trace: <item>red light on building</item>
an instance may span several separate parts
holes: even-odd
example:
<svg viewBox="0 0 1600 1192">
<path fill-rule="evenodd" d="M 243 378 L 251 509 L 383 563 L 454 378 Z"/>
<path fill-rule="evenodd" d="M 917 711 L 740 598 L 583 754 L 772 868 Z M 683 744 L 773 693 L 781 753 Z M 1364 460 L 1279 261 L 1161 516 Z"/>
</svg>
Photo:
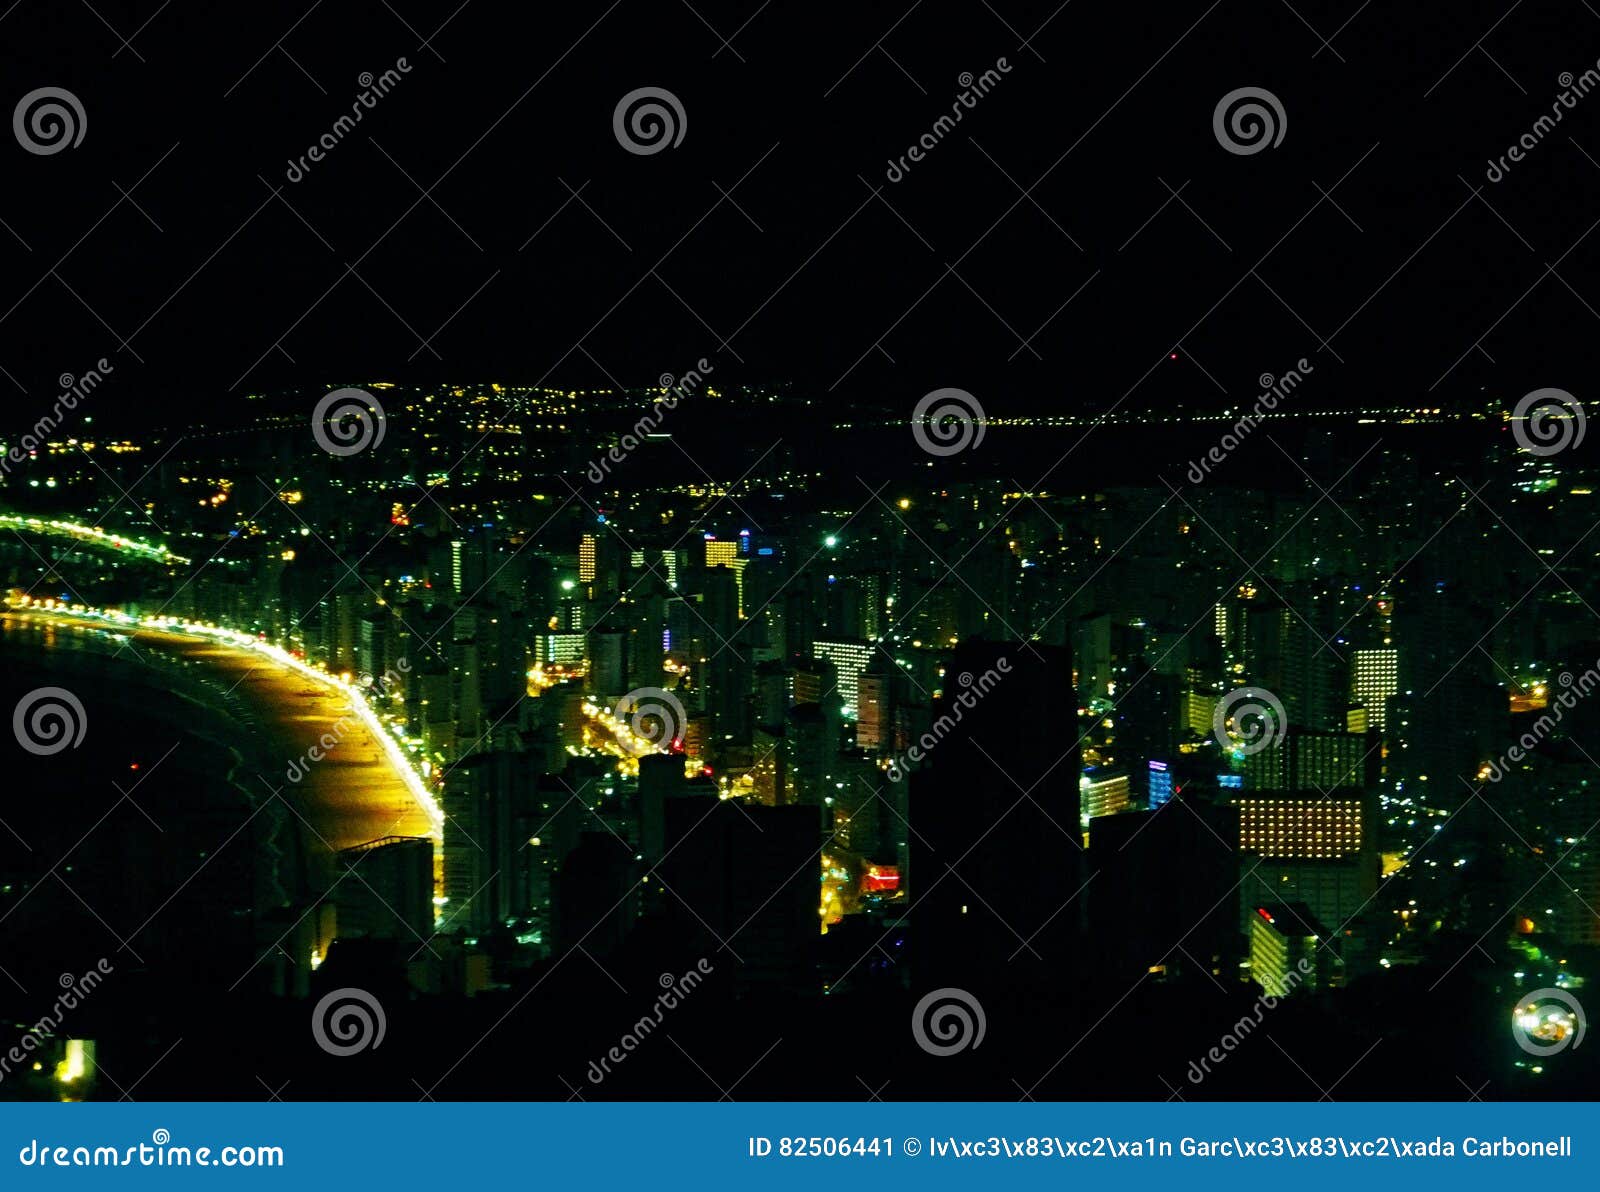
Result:
<svg viewBox="0 0 1600 1192">
<path fill-rule="evenodd" d="M 886 893 L 898 890 L 900 883 L 900 874 L 897 866 L 886 865 L 882 866 L 870 866 L 862 880 L 862 893 Z"/>
</svg>

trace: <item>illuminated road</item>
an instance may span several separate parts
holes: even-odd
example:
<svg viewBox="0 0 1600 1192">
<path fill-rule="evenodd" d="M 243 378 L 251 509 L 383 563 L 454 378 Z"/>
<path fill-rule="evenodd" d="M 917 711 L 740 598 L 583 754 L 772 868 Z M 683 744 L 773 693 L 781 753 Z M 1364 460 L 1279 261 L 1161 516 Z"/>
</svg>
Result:
<svg viewBox="0 0 1600 1192">
<path fill-rule="evenodd" d="M 163 545 L 149 543 L 139 538 L 107 532 L 101 528 L 70 521 L 0 513 L 0 530 L 8 530 L 19 534 L 30 533 L 67 540 L 168 565 L 186 565 L 192 562 L 189 558 L 172 553 Z"/>
<path fill-rule="evenodd" d="M 432 819 L 385 750 L 381 739 L 354 713 L 339 691 L 255 651 L 177 632 L 133 627 L 115 631 L 143 656 L 157 655 L 203 665 L 243 706 L 269 744 L 260 775 L 240 775 L 241 781 L 253 782 L 259 798 L 279 790 L 293 811 L 313 867 L 326 871 L 331 852 L 390 835 L 427 836 L 436 834 Z M 107 637 L 106 623 L 60 613 L 0 612 L 6 627 L 26 627 Z M 334 741 L 321 761 L 309 760 L 309 751 L 326 735 Z M 295 783 L 286 776 L 293 762 L 303 776 Z M 128 665 L 140 665 L 130 651 Z"/>
</svg>

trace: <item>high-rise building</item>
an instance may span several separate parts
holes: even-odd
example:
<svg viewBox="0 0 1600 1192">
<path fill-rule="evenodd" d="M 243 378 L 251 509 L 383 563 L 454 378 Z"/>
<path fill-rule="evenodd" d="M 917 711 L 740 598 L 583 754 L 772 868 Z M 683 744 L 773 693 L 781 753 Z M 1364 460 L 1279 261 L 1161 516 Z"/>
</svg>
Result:
<svg viewBox="0 0 1600 1192">
<path fill-rule="evenodd" d="M 815 967 L 820 936 L 822 814 L 817 807 L 738 806 L 715 798 L 683 797 L 666 803 L 667 854 L 660 865 L 661 883 L 676 896 L 669 900 L 680 913 L 682 936 L 718 969 L 730 969 L 734 989 L 811 993 L 816 987 Z"/>
<path fill-rule="evenodd" d="M 596 535 L 586 533 L 581 536 L 579 548 L 579 563 L 578 572 L 580 582 L 587 585 L 595 581 L 598 570 L 598 539 Z"/>
<path fill-rule="evenodd" d="M 1253 907 L 1250 919 L 1250 975 L 1267 996 L 1281 998 L 1318 989 L 1331 982 L 1325 978 L 1337 969 L 1328 932 L 1304 902 L 1270 904 Z"/>
<path fill-rule="evenodd" d="M 1173 776 L 1168 762 L 1152 759 L 1147 764 L 1148 775 L 1147 782 L 1148 806 L 1152 811 L 1158 809 L 1171 799 L 1173 792 Z"/>
<path fill-rule="evenodd" d="M 1356 790 L 1339 790 L 1324 794 L 1313 792 L 1246 792 L 1237 797 L 1240 819 L 1241 909 L 1248 910 L 1264 901 L 1293 901 L 1305 903 L 1315 917 L 1335 931 L 1343 931 L 1374 901 L 1381 869 L 1373 823 L 1375 797 Z M 1243 930 L 1252 930 L 1247 917 L 1240 923 Z"/>
<path fill-rule="evenodd" d="M 338 929 L 340 936 L 357 936 L 415 942 L 426 939 L 433 933 L 434 845 L 430 838 L 387 837 L 338 852 L 338 861 L 343 875 L 332 894 L 338 908 Z"/>
<path fill-rule="evenodd" d="M 893 675 L 885 669 L 875 670 L 870 669 L 860 674 L 857 689 L 856 747 L 866 752 L 877 753 L 889 749 L 892 744 L 892 707 L 891 696 Z"/>
<path fill-rule="evenodd" d="M 1398 693 L 1399 675 L 1398 651 L 1393 648 L 1357 648 L 1353 653 L 1351 687 L 1351 695 L 1366 708 L 1368 726 L 1381 732 L 1387 728 L 1387 708 L 1389 699 Z"/>
<path fill-rule="evenodd" d="M 1125 811 L 1131 806 L 1131 785 L 1127 773 L 1118 771 L 1106 772 L 1093 767 L 1082 774 L 1079 784 L 1079 823 L 1087 830 L 1092 819 Z"/>
<path fill-rule="evenodd" d="M 859 710 L 859 679 L 873 660 L 874 646 L 866 641 L 834 639 L 817 639 L 813 644 L 813 656 L 832 662 L 837 678 L 837 696 L 845 718 L 852 720 L 857 719 Z"/>
<path fill-rule="evenodd" d="M 1291 724 L 1264 748 L 1246 756 L 1244 766 L 1248 787 L 1253 790 L 1276 791 L 1327 791 L 1339 788 L 1360 788 L 1368 786 L 1378 754 L 1377 741 L 1369 741 L 1364 734 L 1310 730 Z"/>
<path fill-rule="evenodd" d="M 1078 823 L 1080 758 L 1069 714 L 1066 731 L 1052 732 L 1040 727 L 1040 709 L 1061 708 L 1060 693 L 1071 690 L 1071 659 L 1066 649 L 967 639 L 954 650 L 949 672 L 1003 675 L 956 718 L 951 710 L 956 687 L 935 702 L 934 714 L 955 722 L 911 779 L 909 837 L 916 881 L 922 883 L 915 922 L 918 985 L 931 989 L 947 983 L 968 986 L 981 973 L 984 981 L 1035 992 L 1068 984 L 1080 962 L 1078 917 L 1063 910 L 1083 883 L 1084 858 Z"/>
</svg>

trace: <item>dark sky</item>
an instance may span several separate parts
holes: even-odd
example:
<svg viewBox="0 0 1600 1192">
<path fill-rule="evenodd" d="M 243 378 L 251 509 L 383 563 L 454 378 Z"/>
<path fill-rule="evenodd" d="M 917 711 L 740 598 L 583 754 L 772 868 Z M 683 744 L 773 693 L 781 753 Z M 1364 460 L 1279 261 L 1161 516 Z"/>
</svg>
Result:
<svg viewBox="0 0 1600 1192">
<path fill-rule="evenodd" d="M 102 355 L 116 364 L 118 401 L 222 405 L 258 389 L 390 378 L 636 384 L 710 360 L 723 381 L 775 382 L 897 408 L 942 385 L 978 392 L 989 411 L 1225 403 L 1307 357 L 1317 372 L 1303 399 L 1334 404 L 1374 393 L 1408 401 L 1559 386 L 1584 396 L 1599 320 L 1600 188 L 1600 93 L 1583 98 L 1500 183 L 1484 173 L 1600 54 L 1600 13 L 1580 0 L 1406 5 L 1257 0 L 1156 4 L 1077 0 L 1067 4 L 741 4 L 660 0 L 575 5 L 326 1 L 319 4 L 18 0 L 0 20 L 7 109 L 36 87 L 66 87 L 87 112 L 83 143 L 50 156 L 27 153 L 9 136 L 0 208 L 0 361 L 19 418 Z M 611 127 L 617 100 L 643 85 L 672 91 L 688 118 L 682 144 L 645 157 L 623 151 Z M 1211 127 L 1218 99 L 1245 85 L 1273 92 L 1287 115 L 1282 144 L 1248 156 L 1225 152 Z M 299 183 L 284 173 L 358 99 L 361 72 L 380 73 L 405 56 L 411 72 Z M 901 182 L 884 171 L 957 102 L 962 72 L 980 74 L 1004 56 L 1011 70 Z"/>
</svg>

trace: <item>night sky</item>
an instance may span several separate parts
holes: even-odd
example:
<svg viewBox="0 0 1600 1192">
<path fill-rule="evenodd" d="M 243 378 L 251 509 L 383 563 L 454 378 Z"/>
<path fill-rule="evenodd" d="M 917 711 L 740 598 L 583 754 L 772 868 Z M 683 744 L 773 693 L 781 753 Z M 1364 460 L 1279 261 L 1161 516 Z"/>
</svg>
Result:
<svg viewBox="0 0 1600 1192">
<path fill-rule="evenodd" d="M 1600 55 L 1600 14 L 1584 2 L 1454 3 L 1428 14 L 1310 0 L 1141 5 L 1079 0 L 1063 5 L 599 3 L 572 6 L 414 3 L 17 2 L 0 16 L 7 107 L 37 87 L 62 86 L 82 100 L 88 127 L 78 147 L 36 156 L 8 138 L 0 217 L 0 360 L 20 418 L 103 355 L 116 365 L 116 400 L 156 413 L 202 410 L 277 387 L 371 380 L 491 379 L 564 386 L 639 385 L 710 360 L 721 383 L 790 383 L 807 394 L 899 408 L 941 385 L 975 391 L 990 412 L 1227 406 L 1307 357 L 1317 372 L 1298 400 L 1336 405 L 1380 395 L 1420 405 L 1557 385 L 1583 396 L 1600 303 L 1593 267 L 1600 248 L 1600 94 L 1584 97 L 1496 184 L 1484 174 Z M 617 100 L 644 85 L 672 91 L 687 114 L 682 143 L 649 156 L 625 152 L 611 129 Z M 1218 99 L 1246 85 L 1272 91 L 1287 115 L 1282 144 L 1247 156 L 1224 151 L 1211 126 Z M 362 73 L 382 74 L 404 56 L 410 70 L 299 183 L 285 173 L 359 99 Z M 958 102 L 963 71 L 979 75 L 1004 58 L 1009 69 L 923 160 L 892 184 L 885 171 Z"/>
</svg>

